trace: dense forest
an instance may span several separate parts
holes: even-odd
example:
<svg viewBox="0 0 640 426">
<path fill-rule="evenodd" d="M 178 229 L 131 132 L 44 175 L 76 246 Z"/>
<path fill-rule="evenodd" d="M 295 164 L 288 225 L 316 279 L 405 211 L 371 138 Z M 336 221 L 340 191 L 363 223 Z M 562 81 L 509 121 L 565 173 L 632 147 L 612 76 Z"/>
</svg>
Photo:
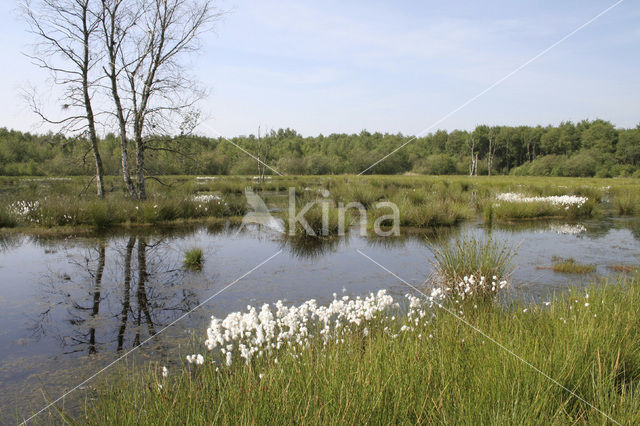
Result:
<svg viewBox="0 0 640 426">
<path fill-rule="evenodd" d="M 421 174 L 469 174 L 471 170 L 480 175 L 501 174 L 555 176 L 640 177 L 640 125 L 632 129 L 618 129 L 610 122 L 598 119 L 593 121 L 585 120 L 578 123 L 564 122 L 557 126 L 478 126 L 471 132 L 457 130 L 450 132 L 442 130 L 417 138 L 367 172 L 378 174 L 397 174 L 409 172 Z M 182 174 L 254 174 L 258 172 L 257 162 L 232 144 L 237 145 L 259 157 L 280 172 L 288 174 L 326 174 L 359 173 L 413 137 L 404 135 L 362 132 L 358 134 L 331 134 L 327 136 L 305 137 L 290 129 L 279 129 L 259 138 L 255 135 L 234 137 L 230 142 L 223 138 L 210 138 L 193 135 L 149 140 L 147 167 L 149 173 L 159 175 Z M 78 137 L 72 138 L 57 134 L 35 135 L 0 128 L 0 175 L 90 175 L 94 173 L 88 141 Z M 99 143 L 106 174 L 118 175 L 120 166 L 120 143 L 117 135 L 108 134 Z"/>
</svg>

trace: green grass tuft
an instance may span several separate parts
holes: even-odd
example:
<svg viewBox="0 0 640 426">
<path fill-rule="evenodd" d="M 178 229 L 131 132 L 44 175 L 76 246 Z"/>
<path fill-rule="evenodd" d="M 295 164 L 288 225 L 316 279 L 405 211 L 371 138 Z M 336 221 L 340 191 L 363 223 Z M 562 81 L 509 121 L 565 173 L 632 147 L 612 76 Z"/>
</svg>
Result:
<svg viewBox="0 0 640 426">
<path fill-rule="evenodd" d="M 506 280 L 511 272 L 511 263 L 515 253 L 515 249 L 507 244 L 489 239 L 480 239 L 470 236 L 449 244 L 443 243 L 432 248 L 434 256 L 433 264 L 435 272 L 436 283 L 450 289 L 454 289 L 467 276 L 474 275 L 478 280 L 483 276 L 488 280 L 492 280 L 495 275 L 498 280 Z"/>
<path fill-rule="evenodd" d="M 571 258 L 557 258 L 554 264 L 549 268 L 556 272 L 564 273 L 579 274 L 583 274 L 592 273 L 596 271 L 596 265 L 590 264 L 584 264 L 578 263 L 575 259 Z"/>
<path fill-rule="evenodd" d="M 198 270 L 202 269 L 203 263 L 203 252 L 201 248 L 192 248 L 185 252 L 184 264 L 186 268 L 194 270 Z"/>
</svg>

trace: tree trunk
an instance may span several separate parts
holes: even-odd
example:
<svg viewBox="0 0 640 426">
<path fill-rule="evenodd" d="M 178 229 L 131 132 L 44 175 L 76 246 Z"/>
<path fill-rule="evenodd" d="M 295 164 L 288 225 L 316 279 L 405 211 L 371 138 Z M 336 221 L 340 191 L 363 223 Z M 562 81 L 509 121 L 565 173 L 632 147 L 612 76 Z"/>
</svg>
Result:
<svg viewBox="0 0 640 426">
<path fill-rule="evenodd" d="M 117 86 L 116 74 L 114 65 L 112 65 L 111 73 L 110 77 L 112 85 L 111 89 L 116 109 L 120 132 L 121 158 L 122 175 L 126 187 L 130 195 L 133 199 L 137 199 L 138 195 L 135 188 L 129 172 L 128 151 L 127 140 L 126 123 Z"/>
<path fill-rule="evenodd" d="M 97 137 L 95 133 L 95 129 L 90 130 L 90 139 L 95 161 L 96 172 L 97 194 L 99 198 L 103 199 L 104 197 L 103 167 L 103 165 L 99 151 L 98 146 Z M 90 128 L 95 126 L 91 125 L 90 124 Z"/>
<path fill-rule="evenodd" d="M 94 156 L 96 169 L 96 174 L 97 194 L 100 199 L 104 198 L 103 165 L 99 151 L 98 142 L 95 126 L 95 117 L 93 112 L 89 90 L 89 83 L 88 78 L 90 58 L 89 51 L 89 43 L 90 33 L 87 24 L 87 11 L 85 7 L 83 10 L 83 29 L 84 41 L 83 60 L 81 68 L 82 76 L 82 86 L 85 110 L 88 124 L 89 139 Z"/>
<path fill-rule="evenodd" d="M 127 136 L 126 122 L 118 87 L 118 73 L 116 69 L 116 65 L 118 48 L 116 42 L 116 18 L 120 4 L 117 3 L 112 6 L 113 9 L 104 10 L 102 18 L 103 26 L 109 61 L 109 66 L 108 71 L 105 67 L 105 71 L 111 83 L 111 92 L 116 111 L 120 133 L 121 157 L 122 176 L 126 187 L 132 199 L 137 199 L 138 197 L 136 190 L 130 175 L 128 155 Z M 104 1 L 103 8 L 106 8 Z"/>
<path fill-rule="evenodd" d="M 471 156 L 470 171 L 470 175 L 468 176 L 473 176 L 474 172 L 475 161 L 474 156 L 475 142 L 472 136 L 471 139 L 471 143 L 472 141 L 471 148 Z"/>
<path fill-rule="evenodd" d="M 141 137 L 136 137 L 136 162 L 137 184 L 138 200 L 146 200 L 145 176 L 144 167 L 144 144 Z"/>
</svg>

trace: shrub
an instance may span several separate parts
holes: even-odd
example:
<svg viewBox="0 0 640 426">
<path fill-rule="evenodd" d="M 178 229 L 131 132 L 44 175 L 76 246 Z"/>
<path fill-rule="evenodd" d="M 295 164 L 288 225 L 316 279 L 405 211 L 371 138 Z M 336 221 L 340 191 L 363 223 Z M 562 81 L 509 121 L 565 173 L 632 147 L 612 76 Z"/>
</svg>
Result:
<svg viewBox="0 0 640 426">
<path fill-rule="evenodd" d="M 565 163 L 562 169 L 562 173 L 564 176 L 587 177 L 591 177 L 595 175 L 598 164 L 592 153 L 584 151 L 570 157 Z"/>
<path fill-rule="evenodd" d="M 456 173 L 456 163 L 453 157 L 445 154 L 435 154 L 429 156 L 425 159 L 418 160 L 414 166 L 414 171 L 421 174 L 434 175 L 447 175 Z"/>
</svg>

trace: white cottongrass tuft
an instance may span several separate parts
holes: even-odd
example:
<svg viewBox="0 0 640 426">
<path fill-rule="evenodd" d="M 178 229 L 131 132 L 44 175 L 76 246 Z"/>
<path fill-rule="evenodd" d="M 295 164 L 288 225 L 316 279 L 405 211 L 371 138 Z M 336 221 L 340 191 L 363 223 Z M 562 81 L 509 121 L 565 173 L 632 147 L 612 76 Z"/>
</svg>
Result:
<svg viewBox="0 0 640 426">
<path fill-rule="evenodd" d="M 220 202 L 222 199 L 219 195 L 211 194 L 199 194 L 201 195 L 197 195 L 193 196 L 192 200 L 196 202 L 202 202 L 206 203 L 212 201 L 216 201 Z"/>
<path fill-rule="evenodd" d="M 384 289 L 364 297 L 357 297 L 353 299 L 348 296 L 339 297 L 334 293 L 332 302 L 326 306 L 319 306 L 314 298 L 296 306 L 285 306 L 281 300 L 272 305 L 264 304 L 258 309 L 248 305 L 246 312 L 232 312 L 223 319 L 212 316 L 204 344 L 209 351 L 216 351 L 213 356 L 218 367 L 231 366 L 237 361 L 249 364 L 253 359 L 270 355 L 274 355 L 274 363 L 278 364 L 278 351 L 284 349 L 299 357 L 304 349 L 310 346 L 314 339 L 325 345 L 331 342 L 344 343 L 347 334 L 356 332 L 368 337 L 370 333 L 369 323 L 377 318 L 395 322 L 397 314 L 404 312 L 406 323 L 401 327 L 400 332 L 414 331 L 421 323 L 427 324 L 436 314 L 427 315 L 434 305 L 441 306 L 441 302 L 448 296 L 449 290 L 435 286 L 426 299 L 406 294 L 406 311 L 398 311 L 399 305 Z M 483 276 L 477 281 L 473 275 L 464 279 L 455 295 L 469 296 L 480 286 L 490 288 L 495 292 L 508 286 L 506 281 L 486 280 Z M 201 364 L 205 361 L 201 354 L 186 356 L 189 363 Z M 393 338 L 399 337 L 385 326 L 383 331 Z"/>
<path fill-rule="evenodd" d="M 482 276 L 478 280 L 473 274 L 468 276 L 464 276 L 462 281 L 461 281 L 451 289 L 454 293 L 458 295 L 462 300 L 475 294 L 478 295 L 495 294 L 501 290 L 505 289 L 508 285 L 507 280 L 500 280 L 495 276 L 491 277 L 494 279 L 489 280 Z"/>
<path fill-rule="evenodd" d="M 204 363 L 204 359 L 203 355 L 199 354 L 194 354 L 190 355 L 187 355 L 186 358 L 187 362 L 190 364 L 202 365 Z"/>
<path fill-rule="evenodd" d="M 501 193 L 496 196 L 496 199 L 500 201 L 511 202 L 546 202 L 567 208 L 574 205 L 579 208 L 588 200 L 588 198 L 573 195 L 551 196 L 528 196 L 518 193 Z"/>
<path fill-rule="evenodd" d="M 339 337 L 350 331 L 352 327 L 358 327 L 375 318 L 393 304 L 393 298 L 386 294 L 386 290 L 381 290 L 376 294 L 371 293 L 367 298 L 351 299 L 347 296 L 336 298 L 327 306 L 318 306 L 316 300 L 311 299 L 298 306 L 285 306 L 282 301 L 276 302 L 273 307 L 265 303 L 259 310 L 249 305 L 245 313 L 235 311 L 222 320 L 212 316 L 205 345 L 210 351 L 219 348 L 227 366 L 232 365 L 236 356 L 249 363 L 254 357 L 269 354 L 284 347 L 303 349 L 309 346 L 312 338 L 318 336 L 326 343 Z"/>
<path fill-rule="evenodd" d="M 162 377 L 168 377 L 169 371 L 167 367 L 165 366 L 163 366 L 162 369 Z"/>
</svg>

